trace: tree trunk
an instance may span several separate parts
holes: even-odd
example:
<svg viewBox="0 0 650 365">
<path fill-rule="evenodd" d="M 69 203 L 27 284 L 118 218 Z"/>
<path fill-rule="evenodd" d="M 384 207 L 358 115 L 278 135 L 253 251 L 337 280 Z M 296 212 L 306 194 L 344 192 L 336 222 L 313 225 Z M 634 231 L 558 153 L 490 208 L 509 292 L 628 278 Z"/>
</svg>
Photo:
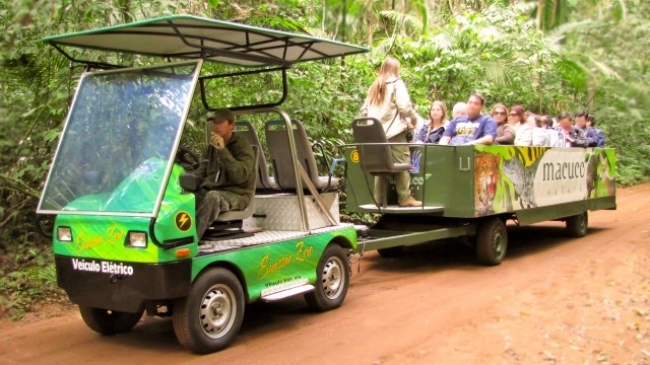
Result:
<svg viewBox="0 0 650 365">
<path fill-rule="evenodd" d="M 537 29 L 538 31 L 542 31 L 542 24 L 543 18 L 544 6 L 545 0 L 538 0 L 537 19 Z"/>
</svg>

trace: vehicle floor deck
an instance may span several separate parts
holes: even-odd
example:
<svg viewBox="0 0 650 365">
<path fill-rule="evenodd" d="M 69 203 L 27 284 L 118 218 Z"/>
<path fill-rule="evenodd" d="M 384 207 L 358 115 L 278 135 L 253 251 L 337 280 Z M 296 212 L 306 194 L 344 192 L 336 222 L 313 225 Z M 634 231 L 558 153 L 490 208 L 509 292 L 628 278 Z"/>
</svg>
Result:
<svg viewBox="0 0 650 365">
<path fill-rule="evenodd" d="M 342 223 L 337 225 L 333 226 L 309 230 L 311 231 L 289 231 L 267 230 L 255 231 L 254 236 L 240 238 L 213 240 L 201 240 L 199 243 L 199 255 L 203 255 L 218 252 L 253 246 L 281 242 L 281 241 L 296 240 L 301 238 L 330 232 L 342 229 L 353 227 L 353 224 L 347 223 Z"/>
</svg>

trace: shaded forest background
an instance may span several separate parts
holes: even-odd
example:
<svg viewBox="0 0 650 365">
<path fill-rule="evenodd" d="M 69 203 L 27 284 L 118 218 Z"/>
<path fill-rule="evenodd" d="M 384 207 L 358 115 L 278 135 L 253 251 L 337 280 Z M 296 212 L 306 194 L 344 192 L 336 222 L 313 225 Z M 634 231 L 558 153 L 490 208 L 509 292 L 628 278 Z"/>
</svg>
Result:
<svg viewBox="0 0 650 365">
<path fill-rule="evenodd" d="M 403 67 L 402 75 L 420 115 L 425 115 L 432 100 L 443 100 L 450 106 L 478 90 L 487 98 L 486 111 L 498 101 L 507 105 L 521 104 L 534 112 L 555 115 L 564 110 L 587 109 L 607 136 L 608 146 L 618 149 L 618 181 L 625 186 L 647 180 L 650 176 L 650 128 L 646 116 L 650 108 L 650 2 L 643 0 L 303 0 L 256 1 L 250 0 L 108 0 L 86 1 L 10 0 L 0 3 L 0 24 L 5 31 L 0 37 L 0 131 L 0 291 L 8 294 L 0 299 L 0 313 L 16 317 L 33 308 L 34 298 L 52 302 L 59 299 L 48 240 L 39 236 L 34 222 L 35 208 L 81 68 L 75 66 L 50 47 L 38 41 L 44 36 L 95 28 L 169 14 L 190 14 L 309 34 L 371 47 L 370 54 L 296 66 L 290 73 L 290 93 L 284 109 L 294 117 L 305 122 L 312 138 L 325 144 L 327 153 L 335 156 L 337 146 L 351 139 L 349 123 L 356 115 L 381 61 L 388 55 L 399 58 Z M 275 99 L 280 87 L 271 86 L 262 93 L 250 93 L 260 89 L 260 83 L 274 85 L 273 80 L 248 79 L 225 85 L 230 93 L 210 96 L 215 106 Z M 101 55 L 105 61 L 141 64 L 149 61 L 135 56 Z M 194 122 L 203 112 L 197 102 L 190 115 Z M 190 128 L 200 128 L 192 121 Z"/>
</svg>

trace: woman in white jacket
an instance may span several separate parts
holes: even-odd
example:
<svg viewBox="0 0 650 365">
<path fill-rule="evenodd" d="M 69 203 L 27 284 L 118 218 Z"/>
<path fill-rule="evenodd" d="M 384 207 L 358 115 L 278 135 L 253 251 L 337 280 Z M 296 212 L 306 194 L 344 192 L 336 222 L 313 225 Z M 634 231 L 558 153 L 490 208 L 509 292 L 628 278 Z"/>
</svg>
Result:
<svg viewBox="0 0 650 365">
<path fill-rule="evenodd" d="M 524 125 L 523 125 L 517 130 L 515 138 L 515 145 L 520 146 L 527 146 L 546 147 L 550 145 L 549 136 L 546 130 L 542 126 L 540 117 L 531 113 Z"/>
<path fill-rule="evenodd" d="M 375 118 L 381 122 L 384 128 L 388 142 L 401 143 L 407 143 L 407 129 L 410 128 L 409 120 L 414 121 L 422 119 L 413 108 L 405 84 L 399 77 L 400 62 L 394 58 L 387 58 L 382 64 L 378 76 L 370 87 L 366 98 L 361 110 L 363 116 Z M 422 202 L 414 199 L 410 194 L 410 172 L 401 172 L 394 175 L 399 205 L 403 207 L 417 207 L 422 206 Z M 408 144 L 391 146 L 393 160 L 397 163 L 410 163 L 410 156 Z M 374 194 L 376 202 L 381 203 L 388 187 L 387 178 L 376 176 Z"/>
</svg>

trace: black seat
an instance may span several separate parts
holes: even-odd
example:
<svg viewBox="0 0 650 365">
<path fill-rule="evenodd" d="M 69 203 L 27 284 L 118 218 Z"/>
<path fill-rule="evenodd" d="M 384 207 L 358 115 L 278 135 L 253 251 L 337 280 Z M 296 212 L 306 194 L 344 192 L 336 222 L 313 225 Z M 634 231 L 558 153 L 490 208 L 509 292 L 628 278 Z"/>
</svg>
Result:
<svg viewBox="0 0 650 365">
<path fill-rule="evenodd" d="M 268 146 L 272 164 L 275 174 L 275 181 L 281 190 L 296 190 L 296 177 L 289 147 L 289 138 L 286 129 L 286 123 L 282 120 L 274 120 L 266 123 L 265 128 L 266 141 Z M 339 185 L 339 180 L 331 175 L 327 176 L 319 176 L 316 161 L 303 125 L 302 123 L 296 120 L 292 120 L 293 134 L 296 147 L 296 154 L 299 161 L 314 186 L 321 192 L 333 189 L 337 189 Z"/>
<path fill-rule="evenodd" d="M 257 149 L 257 158 L 258 162 L 256 188 L 258 190 L 278 190 L 279 188 L 274 177 L 269 175 L 269 169 L 261 147 Z M 259 139 L 252 123 L 248 121 L 237 121 L 235 127 L 235 133 L 239 134 L 243 137 L 248 140 L 251 145 L 257 146 L 261 146 Z"/>
<path fill-rule="evenodd" d="M 355 143 L 363 144 L 358 146 L 361 167 L 364 171 L 373 175 L 381 175 L 392 174 L 405 171 L 409 171 L 411 166 L 410 163 L 394 163 L 390 146 L 387 140 L 383 126 L 376 118 L 357 118 L 352 123 L 353 134 Z"/>
</svg>

